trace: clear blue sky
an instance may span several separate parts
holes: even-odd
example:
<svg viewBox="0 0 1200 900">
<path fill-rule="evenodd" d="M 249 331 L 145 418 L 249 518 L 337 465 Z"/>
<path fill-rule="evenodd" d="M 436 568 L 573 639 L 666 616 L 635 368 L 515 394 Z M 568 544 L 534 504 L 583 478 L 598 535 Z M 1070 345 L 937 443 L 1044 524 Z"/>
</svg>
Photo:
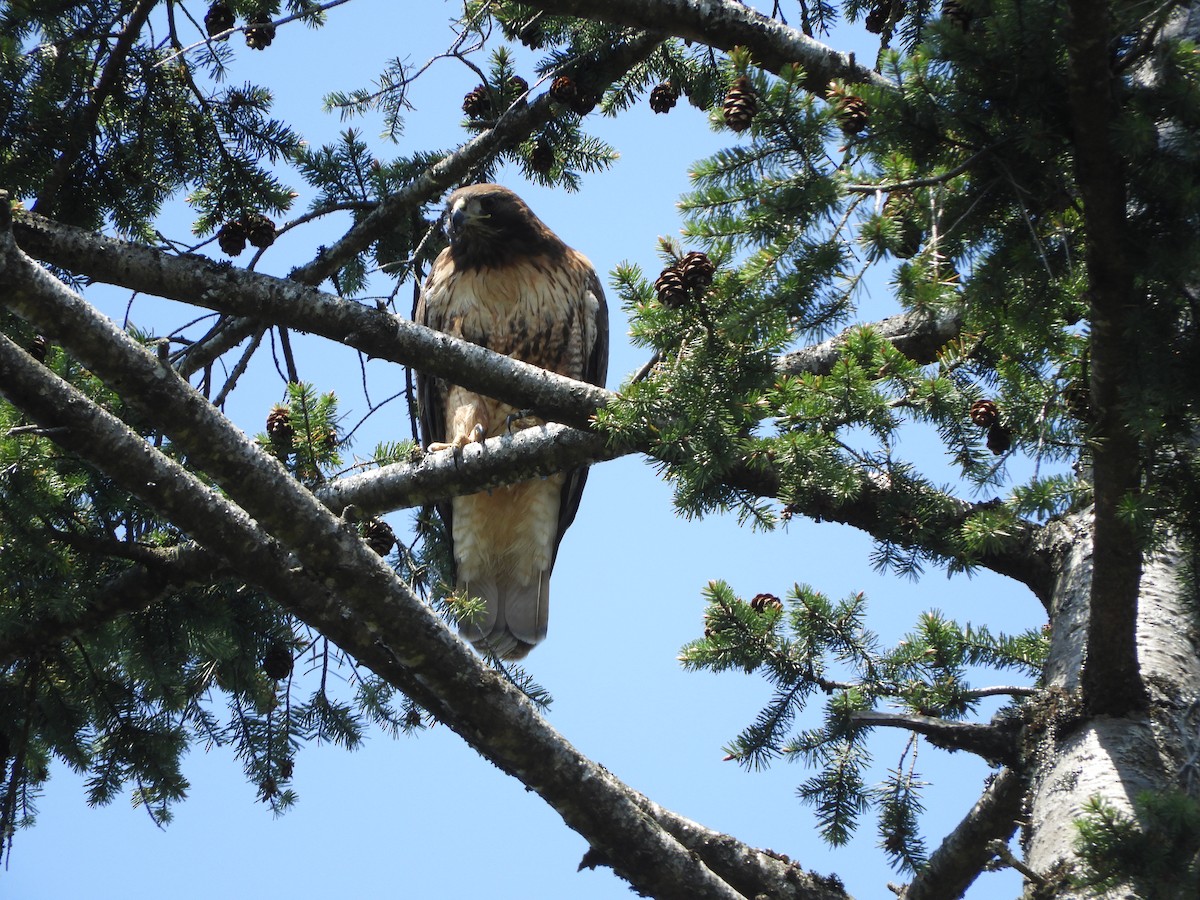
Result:
<svg viewBox="0 0 1200 900">
<path fill-rule="evenodd" d="M 869 567 L 870 540 L 845 527 L 794 520 L 787 529 L 763 535 L 740 529 L 732 516 L 687 522 L 674 515 L 670 492 L 646 462 L 628 457 L 593 470 L 578 518 L 558 554 L 549 639 L 527 659 L 527 670 L 555 696 L 549 721 L 582 750 L 653 799 L 712 828 L 789 855 L 810 870 L 839 873 L 858 898 L 882 898 L 891 879 L 869 817 L 852 846 L 833 853 L 817 837 L 812 813 L 793 794 L 807 772 L 787 763 L 757 774 L 723 761 L 721 746 L 752 720 L 769 689 L 757 676 L 684 674 L 675 654 L 701 631 L 701 589 L 710 578 L 726 578 L 741 594 L 786 593 L 794 582 L 809 583 L 837 599 L 863 589 L 871 600 L 871 625 L 886 641 L 898 638 L 926 608 L 1009 632 L 1040 624 L 1041 607 L 1026 590 L 988 574 L 950 580 L 938 571 L 915 583 L 877 574 Z M 575 873 L 586 846 L 538 797 L 485 762 L 442 726 L 414 738 L 372 737 L 357 753 L 326 746 L 303 749 L 295 767 L 296 808 L 277 820 L 258 802 L 230 749 L 196 747 L 184 763 L 193 790 L 165 832 L 123 798 L 106 808 L 87 808 L 80 778 L 58 765 L 40 802 L 38 827 L 18 833 L 8 871 L 0 874 L 0 896 L 16 900 L 245 897 L 356 896 L 621 899 L 632 894 L 607 871 Z M 509 171 L 506 179 L 546 222 L 606 273 L 625 259 L 657 272 L 656 238 L 679 231 L 674 203 L 687 187 L 688 163 L 739 138 L 710 132 L 704 114 L 682 103 L 667 116 L 654 116 L 644 104 L 616 121 L 590 116 L 588 126 L 620 148 L 622 158 L 608 174 L 589 176 L 579 194 L 533 189 Z M 368 86 L 390 56 L 419 64 L 449 46 L 452 4 L 355 1 L 331 11 L 329 26 L 315 32 L 293 23 L 262 53 L 247 50 L 239 38 L 231 80 L 263 82 L 275 91 L 279 110 L 315 144 L 331 141 L 344 124 L 320 111 L 325 91 Z M 397 147 L 375 141 L 381 157 L 460 142 L 461 98 L 479 80 L 466 67 L 449 59 L 438 63 L 414 89 L 408 130 Z M 971 807 L 989 770 L 981 762 L 922 746 L 918 769 L 931 781 L 923 824 L 931 847 Z M 338 392 L 349 425 L 365 411 L 357 357 L 343 349 L 308 339 L 298 348 L 301 377 Z M 265 358 L 228 407 L 242 428 L 257 433 L 283 384 Z M 297 229 L 268 253 L 260 269 L 282 275 L 336 236 L 331 229 Z M 641 366 L 645 355 L 628 344 L 624 317 L 611 294 L 613 342 L 610 387 Z M 371 418 L 355 448 L 366 455 L 379 439 L 408 437 L 407 417 L 398 403 Z M 132 321 L 153 326 L 182 321 L 179 307 L 141 297 L 132 304 Z M 929 436 L 915 433 L 898 451 L 950 477 Z M 1020 889 L 1009 873 L 987 876 L 967 895 L 974 900 L 1011 897 Z M 402 389 L 400 369 L 374 361 L 367 368 L 373 398 Z M 902 736 L 882 733 L 874 745 L 879 775 L 896 763 Z M 879 288 L 862 313 L 866 320 L 895 311 Z M 95 299 L 119 318 L 129 298 L 99 293 Z M 871 59 L 869 42 L 838 44 Z M 377 118 L 354 123 L 373 141 Z M 390 519 L 407 531 L 408 513 Z"/>
</svg>

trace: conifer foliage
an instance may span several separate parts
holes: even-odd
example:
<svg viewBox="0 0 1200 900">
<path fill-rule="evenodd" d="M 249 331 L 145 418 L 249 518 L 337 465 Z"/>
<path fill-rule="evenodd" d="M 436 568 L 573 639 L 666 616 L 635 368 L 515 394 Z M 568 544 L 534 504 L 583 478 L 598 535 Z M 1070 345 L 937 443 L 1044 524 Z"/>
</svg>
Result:
<svg viewBox="0 0 1200 900">
<path fill-rule="evenodd" d="M 86 774 L 89 802 L 106 803 L 127 789 L 161 823 L 189 790 L 182 758 L 194 742 L 233 746 L 258 797 L 277 812 L 294 804 L 295 758 L 313 740 L 356 747 L 372 725 L 398 735 L 443 722 L 503 770 L 525 778 L 608 865 L 646 896 L 844 898 L 840 883 L 680 820 L 586 760 L 536 715 L 550 698 L 523 670 L 490 670 L 443 627 L 477 602 L 458 594 L 433 502 L 629 453 L 646 455 L 672 485 L 682 517 L 729 513 L 754 529 L 786 529 L 797 516 L 855 526 L 874 540 L 873 563 L 900 576 L 992 570 L 1025 586 L 1047 609 L 1045 626 L 1009 635 L 924 609 L 891 645 L 874 633 L 864 593 L 833 601 L 815 585 L 768 585 L 744 599 L 709 559 L 694 638 L 679 651 L 685 669 L 760 676 L 770 695 L 723 751 L 751 771 L 788 759 L 806 768 L 796 790 L 826 841 L 841 846 L 867 823 L 889 862 L 910 881 L 901 897 L 959 896 L 987 867 L 1016 863 L 1042 898 L 1135 888 L 1145 897 L 1192 896 L 1197 882 L 1197 577 L 1200 246 L 1200 5 L 1036 0 L 855 0 L 799 4 L 799 22 L 731 0 L 464 2 L 440 58 L 420 68 L 396 58 L 369 88 L 328 91 L 328 110 L 383 119 L 383 141 L 351 128 L 319 147 L 274 113 L 271 87 L 238 80 L 238 51 L 268 58 L 301 27 L 332 24 L 342 2 L 29 2 L 0 6 L 0 730 L 0 841 L 9 853 L 57 759 Z M 456 184 L 505 178 L 573 191 L 612 175 L 620 156 L 593 123 L 648 108 L 664 134 L 686 114 L 705 116 L 725 146 L 699 161 L 664 143 L 690 173 L 679 237 L 631 248 L 609 281 L 649 362 L 613 393 L 558 386 L 410 326 L 403 303 L 443 245 L 437 204 Z M 300 332 L 496 395 L 561 429 L 451 465 L 402 438 L 357 456 L 336 395 L 321 384 Z M 975 754 L 994 771 L 976 807 L 946 839 L 923 828 L 924 791 L 937 777 L 921 746 Z M 471 89 L 435 114 L 459 124 L 462 141 L 451 150 L 398 140 L 412 116 L 411 89 L 438 61 L 469 68 Z M 86 302 L 101 284 L 185 303 L 190 316 L 161 334 L 111 326 Z M 242 430 L 222 415 L 247 372 L 265 358 L 281 386 Z M 258 274 L 255 266 L 323 221 L 345 229 L 282 279 Z M 1071 755 L 1095 736 L 1129 751 L 1099 765 L 1094 797 L 1071 796 Z M 879 37 L 867 65 L 822 45 L 838 23 Z M 902 435 L 936 435 L 950 475 L 904 457 Z M 867 283 L 886 283 L 892 317 L 873 322 L 862 307 Z M 906 740 L 878 778 L 876 737 L 900 728 Z M 1038 831 L 1058 803 L 1075 842 Z M 408 421 L 412 390 L 370 403 Z M 193 234 L 166 233 L 184 208 Z M 1189 650 L 1161 653 L 1173 631 Z M 410 528 L 391 512 L 421 509 Z"/>
</svg>

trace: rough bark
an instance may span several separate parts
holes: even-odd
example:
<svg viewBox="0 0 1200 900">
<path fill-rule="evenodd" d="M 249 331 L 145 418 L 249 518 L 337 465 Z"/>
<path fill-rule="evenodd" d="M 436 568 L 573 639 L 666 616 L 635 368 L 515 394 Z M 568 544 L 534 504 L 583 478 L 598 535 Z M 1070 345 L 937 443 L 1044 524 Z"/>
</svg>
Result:
<svg viewBox="0 0 1200 900">
<path fill-rule="evenodd" d="M 1099 570 L 1091 536 L 1092 519 L 1090 510 L 1054 525 L 1047 535 L 1061 553 L 1052 613 L 1053 635 L 1045 682 L 1048 691 L 1026 736 L 1027 764 L 1032 768 L 1028 827 L 1024 839 L 1029 867 L 1053 881 L 1075 864 L 1075 823 L 1088 799 L 1099 796 L 1128 815 L 1139 791 L 1163 789 L 1177 784 L 1187 762 L 1198 750 L 1196 705 L 1200 700 L 1200 634 L 1196 608 L 1182 579 L 1183 559 L 1175 547 L 1148 557 L 1141 577 L 1136 636 L 1140 666 L 1151 698 L 1147 710 L 1126 716 L 1092 715 L 1080 701 L 1081 673 L 1088 639 L 1092 583 Z M 1076 895 L 1060 885 L 1059 897 Z"/>
<path fill-rule="evenodd" d="M 648 3 L 643 0 L 607 0 L 602 5 L 590 0 L 532 0 L 527 5 L 554 14 L 574 15 L 595 20 L 658 30 L 724 50 L 740 46 L 749 48 L 756 64 L 775 73 L 786 64 L 799 63 L 805 70 L 808 90 L 823 96 L 830 79 L 890 86 L 890 82 L 868 67 L 857 64 L 853 55 L 836 51 L 775 19 L 734 0 L 658 0 Z"/>
</svg>

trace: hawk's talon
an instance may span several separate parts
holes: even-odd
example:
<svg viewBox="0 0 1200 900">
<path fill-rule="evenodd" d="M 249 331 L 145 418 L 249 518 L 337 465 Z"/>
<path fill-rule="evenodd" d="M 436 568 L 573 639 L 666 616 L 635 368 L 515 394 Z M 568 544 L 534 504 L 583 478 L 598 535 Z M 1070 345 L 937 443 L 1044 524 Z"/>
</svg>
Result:
<svg viewBox="0 0 1200 900">
<path fill-rule="evenodd" d="M 516 410 L 506 417 L 505 425 L 506 433 L 511 435 L 513 431 L 513 426 L 520 421 L 533 416 L 533 411 L 528 409 Z"/>
<path fill-rule="evenodd" d="M 481 423 L 477 423 L 473 428 L 467 441 L 468 442 L 482 443 L 485 440 L 486 434 L 484 427 Z"/>
</svg>

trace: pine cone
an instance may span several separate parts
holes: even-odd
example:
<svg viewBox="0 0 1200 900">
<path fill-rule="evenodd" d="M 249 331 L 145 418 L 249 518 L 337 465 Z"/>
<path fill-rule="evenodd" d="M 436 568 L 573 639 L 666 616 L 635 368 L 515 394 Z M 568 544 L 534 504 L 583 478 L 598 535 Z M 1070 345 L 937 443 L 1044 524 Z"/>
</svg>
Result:
<svg viewBox="0 0 1200 900">
<path fill-rule="evenodd" d="M 246 45 L 252 49 L 259 50 L 264 49 L 271 44 L 275 36 L 275 26 L 271 21 L 270 16 L 264 12 L 260 12 L 251 16 L 247 21 L 245 35 Z"/>
<path fill-rule="evenodd" d="M 832 108 L 840 128 L 849 137 L 860 133 L 867 127 L 869 120 L 869 111 L 866 103 L 862 98 L 848 92 L 835 82 L 831 82 L 827 90 L 826 97 Z"/>
<path fill-rule="evenodd" d="M 277 405 L 270 412 L 266 421 L 266 431 L 271 441 L 278 446 L 284 448 L 292 447 L 294 439 L 294 429 L 290 421 L 290 411 L 287 406 Z"/>
<path fill-rule="evenodd" d="M 379 556 L 386 556 L 396 543 L 396 536 L 392 528 L 385 522 L 379 519 L 371 518 L 362 525 L 362 533 L 363 539 L 372 550 Z"/>
<path fill-rule="evenodd" d="M 522 44 L 531 49 L 540 49 L 545 40 L 545 35 L 541 26 L 540 15 L 523 26 L 517 31 L 517 36 Z"/>
<path fill-rule="evenodd" d="M 539 174 L 546 175 L 552 170 L 555 163 L 555 155 L 552 145 L 544 138 L 539 138 L 534 145 L 528 159 L 530 167 Z"/>
<path fill-rule="evenodd" d="M 982 428 L 992 428 L 999 420 L 999 410 L 997 405 L 993 400 L 983 399 L 972 403 L 969 412 L 970 419 L 976 425 Z"/>
<path fill-rule="evenodd" d="M 776 610 L 780 610 L 784 607 L 782 601 L 775 595 L 768 593 L 759 593 L 750 601 L 750 605 L 753 610 L 759 613 L 764 613 L 769 609 Z"/>
<path fill-rule="evenodd" d="M 1006 452 L 1011 448 L 1012 440 L 1012 434 L 1011 430 L 997 423 L 990 427 L 986 439 L 986 446 L 994 455 L 1000 455 Z"/>
<path fill-rule="evenodd" d="M 569 106 L 573 104 L 578 98 L 578 91 L 574 80 L 566 75 L 560 75 L 552 82 L 549 92 L 551 99 L 558 103 Z"/>
<path fill-rule="evenodd" d="M 741 75 L 736 79 L 724 98 L 723 105 L 723 115 L 725 123 L 732 131 L 739 132 L 746 130 L 750 125 L 758 109 L 758 97 L 748 75 Z"/>
<path fill-rule="evenodd" d="M 217 240 L 222 252 L 230 256 L 236 256 L 245 250 L 247 237 L 245 228 L 241 220 L 229 220 L 223 224 L 217 234 Z"/>
<path fill-rule="evenodd" d="M 422 727 L 422 718 L 420 712 L 414 707 L 409 710 L 405 715 L 404 726 L 409 729 Z"/>
<path fill-rule="evenodd" d="M 868 32 L 875 34 L 881 34 L 889 19 L 893 0 L 878 0 L 864 18 L 864 26 Z"/>
<path fill-rule="evenodd" d="M 462 110 L 469 118 L 476 119 L 485 118 L 492 113 L 492 104 L 490 92 L 486 85 L 480 84 L 465 96 L 463 101 Z"/>
<path fill-rule="evenodd" d="M 591 91 L 585 91 L 576 84 L 577 95 L 574 101 L 570 104 L 570 108 L 577 114 L 582 117 L 591 113 L 599 103 L 602 95 L 601 92 Z"/>
<path fill-rule="evenodd" d="M 688 296 L 687 288 L 680 271 L 676 266 L 670 266 L 662 271 L 654 285 L 659 301 L 668 308 L 677 308 L 686 303 Z"/>
<path fill-rule="evenodd" d="M 229 30 L 236 24 L 236 18 L 226 2 L 219 0 L 209 7 L 204 20 L 207 33 L 210 38 Z M 221 40 L 228 40 L 227 35 Z"/>
<path fill-rule="evenodd" d="M 528 92 L 529 86 L 527 80 L 522 77 L 517 75 L 512 75 L 508 80 L 506 85 L 508 94 L 512 95 L 514 98 L 521 97 Z"/>
<path fill-rule="evenodd" d="M 706 254 L 702 252 L 696 251 L 685 255 L 678 265 L 678 270 L 684 284 L 687 288 L 695 288 L 706 287 L 712 283 L 715 266 Z"/>
<path fill-rule="evenodd" d="M 291 674 L 293 667 L 293 660 L 291 648 L 285 643 L 281 641 L 276 641 L 269 646 L 262 659 L 262 669 L 264 674 L 273 680 L 281 680 L 286 678 Z"/>
<path fill-rule="evenodd" d="M 44 363 L 47 357 L 50 346 L 50 340 L 43 334 L 38 333 L 34 336 L 29 349 L 29 354 L 39 363 Z"/>
<path fill-rule="evenodd" d="M 943 0 L 941 8 L 941 16 L 947 23 L 964 32 L 969 31 L 972 18 L 972 14 L 965 6 L 962 0 Z"/>
<path fill-rule="evenodd" d="M 653 89 L 649 97 L 649 105 L 655 113 L 665 114 L 676 105 L 679 95 L 678 89 L 669 82 L 662 82 Z"/>
<path fill-rule="evenodd" d="M 266 249 L 272 245 L 276 236 L 276 229 L 273 221 L 260 213 L 255 212 L 245 216 L 243 220 L 246 236 L 250 244 L 259 249 Z"/>
</svg>

